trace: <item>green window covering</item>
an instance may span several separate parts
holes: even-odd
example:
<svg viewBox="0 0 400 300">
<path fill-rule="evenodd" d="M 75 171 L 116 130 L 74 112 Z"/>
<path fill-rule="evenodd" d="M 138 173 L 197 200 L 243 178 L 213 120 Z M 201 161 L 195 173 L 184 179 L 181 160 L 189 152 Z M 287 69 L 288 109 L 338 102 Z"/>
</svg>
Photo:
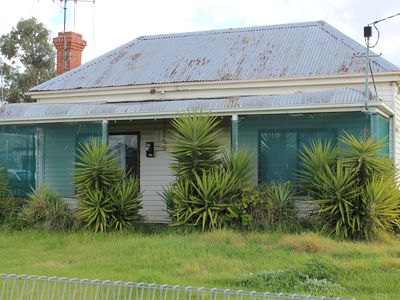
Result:
<svg viewBox="0 0 400 300">
<path fill-rule="evenodd" d="M 296 179 L 296 172 L 299 168 L 299 164 L 298 157 L 304 146 L 308 146 L 312 140 L 329 140 L 335 144 L 337 140 L 337 131 L 333 129 L 320 130 L 308 129 L 289 129 L 285 130 L 271 130 L 261 131 L 259 134 L 259 155 L 260 159 L 259 168 L 259 182 L 262 184 L 274 182 L 285 182 L 289 181 L 294 182 Z"/>
<path fill-rule="evenodd" d="M 375 135 L 376 140 L 381 140 L 385 143 L 385 147 L 379 151 L 385 155 L 389 154 L 389 119 L 377 114 L 371 116 L 371 133 L 374 137 Z"/>
<path fill-rule="evenodd" d="M 0 126 L 0 164 L 4 165 L 6 169 L 9 190 L 15 197 L 24 196 L 31 191 L 32 187 L 35 187 L 35 129 L 31 127 L 23 126 L 10 125 L 8 126 Z"/>
<path fill-rule="evenodd" d="M 372 128 L 371 115 L 360 112 L 350 112 L 346 113 L 289 114 L 281 115 L 257 115 L 241 116 L 239 121 L 238 136 L 238 142 L 239 146 L 245 146 L 254 154 L 252 162 L 254 170 L 258 170 L 254 177 L 254 181 L 262 184 L 274 181 L 293 181 L 299 168 L 298 155 L 304 145 L 309 145 L 310 141 L 314 139 L 331 140 L 335 144 L 338 138 L 346 132 L 358 136 L 370 136 Z"/>
<path fill-rule="evenodd" d="M 38 185 L 46 185 L 50 189 L 60 194 L 61 197 L 75 197 L 73 177 L 75 157 L 77 149 L 82 141 L 91 137 L 101 137 L 101 123 L 58 123 L 56 124 L 40 124 L 35 126 L 17 125 L 6 125 L 0 126 L 0 164 L 4 165 L 7 171 L 8 184 L 10 192 L 15 196 L 24 196 Z"/>
</svg>

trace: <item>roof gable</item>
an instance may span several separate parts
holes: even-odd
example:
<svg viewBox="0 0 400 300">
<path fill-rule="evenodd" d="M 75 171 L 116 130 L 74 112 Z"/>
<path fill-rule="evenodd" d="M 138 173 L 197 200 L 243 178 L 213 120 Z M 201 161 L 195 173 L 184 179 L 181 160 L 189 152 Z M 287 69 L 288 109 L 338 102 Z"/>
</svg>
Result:
<svg viewBox="0 0 400 300">
<path fill-rule="evenodd" d="M 288 78 L 310 76 L 349 74 L 363 72 L 365 60 L 362 56 L 366 48 L 323 21 L 313 22 L 197 32 L 140 37 L 77 68 L 35 87 L 30 91 L 49 91 L 88 88 L 94 88 L 192 82 Z M 371 63 L 374 72 L 398 71 L 400 69 L 381 57 L 372 57 Z"/>
</svg>

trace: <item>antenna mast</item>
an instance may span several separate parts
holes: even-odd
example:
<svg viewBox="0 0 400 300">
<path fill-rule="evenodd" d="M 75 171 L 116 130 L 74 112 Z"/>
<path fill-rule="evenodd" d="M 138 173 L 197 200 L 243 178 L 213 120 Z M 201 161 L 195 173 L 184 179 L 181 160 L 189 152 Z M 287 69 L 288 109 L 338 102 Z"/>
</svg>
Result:
<svg viewBox="0 0 400 300">
<path fill-rule="evenodd" d="M 364 106 L 366 113 L 368 110 L 369 90 L 368 86 L 369 76 L 369 70 L 371 73 L 374 85 L 375 86 L 375 81 L 374 80 L 372 68 L 370 66 L 370 57 L 369 52 L 370 48 L 373 48 L 378 44 L 379 40 L 380 33 L 376 25 L 377 24 L 381 22 L 395 17 L 400 16 L 400 12 L 390 16 L 382 19 L 377 20 L 371 23 L 364 27 L 364 36 L 366 44 L 367 50 L 366 48 L 365 65 L 365 108 Z M 372 29 L 371 24 L 376 29 L 378 33 L 378 37 L 376 43 L 372 46 L 370 46 L 370 39 L 372 35 Z M 375 91 L 376 91 L 376 87 L 375 87 Z"/>
<path fill-rule="evenodd" d="M 61 3 L 63 3 L 63 19 L 64 17 L 63 24 L 63 68 L 65 73 L 67 70 L 67 46 L 66 31 L 67 11 L 67 2 L 72 1 L 74 1 L 75 5 L 74 10 L 74 21 L 75 23 L 76 12 L 76 8 L 77 2 L 89 2 L 95 4 L 95 0 L 60 0 Z"/>
</svg>

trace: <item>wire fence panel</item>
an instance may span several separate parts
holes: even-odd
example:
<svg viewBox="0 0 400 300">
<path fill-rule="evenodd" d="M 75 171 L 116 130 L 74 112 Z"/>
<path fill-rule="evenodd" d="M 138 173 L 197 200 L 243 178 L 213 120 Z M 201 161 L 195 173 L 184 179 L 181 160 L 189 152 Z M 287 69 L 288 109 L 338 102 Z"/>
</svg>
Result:
<svg viewBox="0 0 400 300">
<path fill-rule="evenodd" d="M 196 288 L 189 286 L 183 286 L 163 284 L 151 284 L 143 283 L 103 280 L 94 280 L 73 278 L 20 275 L 12 274 L 0 274 L 0 300 L 276 300 L 280 299 L 305 300 L 347 300 L 339 297 L 322 297 L 277 293 L 259 292 L 253 291 L 210 289 L 202 287 Z"/>
</svg>

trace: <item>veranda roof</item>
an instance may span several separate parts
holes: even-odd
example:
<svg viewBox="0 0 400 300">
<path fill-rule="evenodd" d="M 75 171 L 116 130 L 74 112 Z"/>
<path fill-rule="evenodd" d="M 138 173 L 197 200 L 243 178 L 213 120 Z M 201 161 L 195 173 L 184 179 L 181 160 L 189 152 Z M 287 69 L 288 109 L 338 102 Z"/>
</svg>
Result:
<svg viewBox="0 0 400 300">
<path fill-rule="evenodd" d="M 288 94 L 257 96 L 246 96 L 198 99 L 151 101 L 113 102 L 69 103 L 51 104 L 29 103 L 7 104 L 0 106 L 0 123 L 59 122 L 82 120 L 125 119 L 142 119 L 167 118 L 191 111 L 197 111 L 210 112 L 219 115 L 258 113 L 262 114 L 266 112 L 273 113 L 284 113 L 289 111 L 298 110 L 333 108 L 340 106 L 345 107 L 362 107 L 366 99 L 362 88 L 344 88 L 311 92 L 299 92 Z M 368 102 L 370 106 L 383 105 L 382 101 L 370 93 Z"/>
</svg>

